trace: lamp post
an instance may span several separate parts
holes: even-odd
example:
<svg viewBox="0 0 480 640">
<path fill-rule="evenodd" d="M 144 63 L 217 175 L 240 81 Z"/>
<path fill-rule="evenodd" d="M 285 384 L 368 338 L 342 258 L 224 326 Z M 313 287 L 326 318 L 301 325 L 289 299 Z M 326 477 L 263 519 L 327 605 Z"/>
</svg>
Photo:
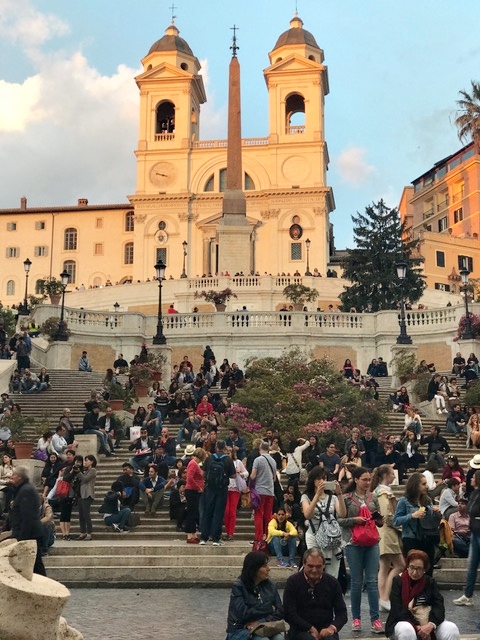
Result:
<svg viewBox="0 0 480 640">
<path fill-rule="evenodd" d="M 463 285 L 465 305 L 465 325 L 464 330 L 461 336 L 462 340 L 470 340 L 474 338 L 473 334 L 471 320 L 468 305 L 468 286 L 470 271 L 464 267 L 460 272 L 461 279 Z"/>
<path fill-rule="evenodd" d="M 55 338 L 56 341 L 68 341 L 68 337 L 64 320 L 64 311 L 65 291 L 69 281 L 70 277 L 69 273 L 64 269 L 60 276 L 62 287 L 62 292 L 61 313 L 60 320 Z"/>
<path fill-rule="evenodd" d="M 406 328 L 405 313 L 405 306 L 404 283 L 406 277 L 408 264 L 404 261 L 399 261 L 401 262 L 396 263 L 397 276 L 400 281 L 401 285 L 401 301 L 400 320 L 399 324 L 400 328 L 400 333 L 396 341 L 397 344 L 412 344 L 412 339 L 408 336 Z"/>
<path fill-rule="evenodd" d="M 163 333 L 162 303 L 162 282 L 164 278 L 165 274 L 166 266 L 160 259 L 156 265 L 155 264 L 156 278 L 159 283 L 159 294 L 158 311 L 157 330 L 156 334 L 153 338 L 153 344 L 166 344 L 166 339 Z"/>
<path fill-rule="evenodd" d="M 23 307 L 23 311 L 24 315 L 29 313 L 28 304 L 28 281 L 29 273 L 31 266 L 32 262 L 28 258 L 23 262 L 25 274 L 25 290 Z"/>
<path fill-rule="evenodd" d="M 183 241 L 182 245 L 183 249 L 183 266 L 182 273 L 180 277 L 183 278 L 187 278 L 186 267 L 186 263 L 187 249 L 188 245 L 187 241 Z"/>
<path fill-rule="evenodd" d="M 309 253 L 311 242 L 308 238 L 305 241 L 307 256 L 306 265 L 306 269 L 305 276 L 312 276 L 312 273 L 310 272 L 309 259 Z"/>
<path fill-rule="evenodd" d="M 118 311 L 120 307 L 120 304 L 117 302 L 115 302 L 113 306 L 114 306 L 115 315 L 114 320 L 114 326 L 117 327 L 118 325 Z"/>
</svg>

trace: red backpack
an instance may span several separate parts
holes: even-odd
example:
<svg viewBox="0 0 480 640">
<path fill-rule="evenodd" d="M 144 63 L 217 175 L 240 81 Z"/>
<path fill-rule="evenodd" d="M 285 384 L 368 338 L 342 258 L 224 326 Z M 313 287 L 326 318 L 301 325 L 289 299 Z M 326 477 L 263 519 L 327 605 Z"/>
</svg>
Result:
<svg viewBox="0 0 480 640">
<path fill-rule="evenodd" d="M 367 505 L 372 498 L 372 492 L 367 496 L 364 506 L 359 502 L 350 494 L 351 501 L 359 507 L 359 511 L 356 517 L 362 517 L 367 519 L 364 525 L 354 525 L 352 529 L 351 542 L 358 546 L 371 547 L 379 542 L 379 533 L 377 527 L 370 511 Z"/>
</svg>

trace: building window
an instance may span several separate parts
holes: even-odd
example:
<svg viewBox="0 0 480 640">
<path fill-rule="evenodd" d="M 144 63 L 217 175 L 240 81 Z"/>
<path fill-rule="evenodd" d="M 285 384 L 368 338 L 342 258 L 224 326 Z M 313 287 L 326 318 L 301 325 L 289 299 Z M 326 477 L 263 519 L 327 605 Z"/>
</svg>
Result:
<svg viewBox="0 0 480 640">
<path fill-rule="evenodd" d="M 158 262 L 161 260 L 165 265 L 169 264 L 167 262 L 167 249 L 165 248 L 157 248 L 156 251 L 156 261 Z"/>
<path fill-rule="evenodd" d="M 461 207 L 453 211 L 454 221 L 454 223 L 457 223 L 463 220 L 463 208 Z"/>
<path fill-rule="evenodd" d="M 223 193 L 226 189 L 227 181 L 227 169 L 221 169 L 219 173 L 219 191 Z"/>
<path fill-rule="evenodd" d="M 445 253 L 442 251 L 436 251 L 436 263 L 437 267 L 445 267 Z"/>
<path fill-rule="evenodd" d="M 6 295 L 11 296 L 15 295 L 15 283 L 13 280 L 9 280 L 7 283 L 6 291 Z"/>
<path fill-rule="evenodd" d="M 35 294 L 37 295 L 41 295 L 43 292 L 44 280 L 40 279 L 37 279 L 35 283 Z"/>
<path fill-rule="evenodd" d="M 17 224 L 14 222 L 8 222 L 7 225 L 7 231 L 16 231 L 17 229 Z"/>
<path fill-rule="evenodd" d="M 44 257 L 48 256 L 48 246 L 35 246 L 34 251 L 35 258 L 36 257 Z"/>
<path fill-rule="evenodd" d="M 129 242 L 125 244 L 124 251 L 124 264 L 133 264 L 134 262 L 134 244 L 133 242 Z"/>
<path fill-rule="evenodd" d="M 459 255 L 458 258 L 458 266 L 459 270 L 467 269 L 468 271 L 473 272 L 473 258 L 468 256 L 463 255 Z"/>
<path fill-rule="evenodd" d="M 290 259 L 293 260 L 301 260 L 302 258 L 302 243 L 291 243 L 290 248 Z"/>
<path fill-rule="evenodd" d="M 66 270 L 70 277 L 69 282 L 71 284 L 75 284 L 76 282 L 76 262 L 72 260 L 68 260 L 63 262 L 63 269 Z"/>
<path fill-rule="evenodd" d="M 448 216 L 445 216 L 438 220 L 438 231 L 441 232 L 447 229 L 448 227 Z"/>
<path fill-rule="evenodd" d="M 77 242 L 78 236 L 77 229 L 73 228 L 67 228 L 64 233 L 64 250 L 77 250 Z"/>
<path fill-rule="evenodd" d="M 95 224 L 96 228 L 103 228 L 103 218 L 96 218 L 96 222 Z"/>
<path fill-rule="evenodd" d="M 45 221 L 36 221 L 35 224 L 35 230 L 43 230 L 46 228 L 46 224 Z"/>
<path fill-rule="evenodd" d="M 163 101 L 157 106 L 156 113 L 156 134 L 172 134 L 175 130 L 175 105 L 169 101 Z"/>
<path fill-rule="evenodd" d="M 125 231 L 128 232 L 133 232 L 134 230 L 134 212 L 130 211 L 125 214 Z"/>
<path fill-rule="evenodd" d="M 286 116 L 286 133 L 289 134 L 303 133 L 305 130 L 305 99 L 301 94 L 295 93 L 288 97 L 285 104 Z"/>
<path fill-rule="evenodd" d="M 9 258 L 15 258 L 19 257 L 19 254 L 20 252 L 18 247 L 7 247 L 6 252 L 6 257 Z"/>
<path fill-rule="evenodd" d="M 453 188 L 453 203 L 460 202 L 464 197 L 464 190 L 465 186 L 463 181 L 455 184 Z"/>
<path fill-rule="evenodd" d="M 94 255 L 98 256 L 102 256 L 104 252 L 104 248 L 103 243 L 95 243 L 94 246 Z"/>
<path fill-rule="evenodd" d="M 450 285 L 441 283 L 435 283 L 435 289 L 438 290 L 446 292 L 450 292 Z"/>
<path fill-rule="evenodd" d="M 100 277 L 95 277 L 93 281 L 93 286 L 94 288 L 98 288 L 102 285 L 102 281 Z"/>
</svg>

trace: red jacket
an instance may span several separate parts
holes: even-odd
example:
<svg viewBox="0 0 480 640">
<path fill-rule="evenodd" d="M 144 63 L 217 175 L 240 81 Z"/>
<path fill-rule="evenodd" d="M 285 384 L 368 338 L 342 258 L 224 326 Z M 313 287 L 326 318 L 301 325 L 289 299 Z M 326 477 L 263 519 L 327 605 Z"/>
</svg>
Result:
<svg viewBox="0 0 480 640">
<path fill-rule="evenodd" d="M 203 492 L 205 484 L 204 477 L 202 469 L 194 459 L 191 459 L 187 467 L 186 476 L 186 490 L 193 490 Z"/>
</svg>

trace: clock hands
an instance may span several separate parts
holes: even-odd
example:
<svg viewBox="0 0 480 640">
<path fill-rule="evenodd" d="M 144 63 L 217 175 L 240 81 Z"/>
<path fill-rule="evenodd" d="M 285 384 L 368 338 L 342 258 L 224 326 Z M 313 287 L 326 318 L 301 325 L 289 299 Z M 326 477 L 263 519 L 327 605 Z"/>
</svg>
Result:
<svg viewBox="0 0 480 640">
<path fill-rule="evenodd" d="M 156 172 L 156 175 L 163 177 L 168 177 L 167 174 Z"/>
</svg>

